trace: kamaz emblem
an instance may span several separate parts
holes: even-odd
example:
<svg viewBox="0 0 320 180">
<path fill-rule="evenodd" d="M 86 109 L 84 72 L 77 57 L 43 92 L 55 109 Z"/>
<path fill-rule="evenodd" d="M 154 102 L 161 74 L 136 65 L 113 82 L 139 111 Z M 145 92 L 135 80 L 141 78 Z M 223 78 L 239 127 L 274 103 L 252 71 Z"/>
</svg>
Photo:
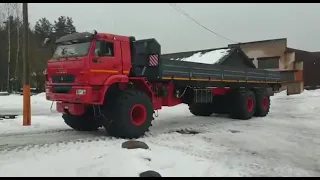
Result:
<svg viewBox="0 0 320 180">
<path fill-rule="evenodd" d="M 65 70 L 57 70 L 56 73 L 64 74 L 68 72 Z"/>
</svg>

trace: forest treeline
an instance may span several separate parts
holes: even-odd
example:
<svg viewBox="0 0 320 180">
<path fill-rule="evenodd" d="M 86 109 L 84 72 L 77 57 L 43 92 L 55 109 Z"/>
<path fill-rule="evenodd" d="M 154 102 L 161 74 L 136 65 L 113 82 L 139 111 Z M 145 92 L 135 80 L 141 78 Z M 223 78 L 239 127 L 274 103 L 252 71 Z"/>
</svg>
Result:
<svg viewBox="0 0 320 180">
<path fill-rule="evenodd" d="M 8 91 L 10 92 L 20 90 L 22 86 L 23 59 L 22 55 L 23 49 L 23 29 L 21 3 L 1 3 L 0 6 L 0 76 L 0 91 Z M 45 17 L 40 18 L 37 22 L 29 22 L 29 32 L 28 36 L 29 40 L 28 50 L 29 54 L 30 82 L 32 88 L 35 88 L 41 91 L 44 89 L 44 84 L 45 82 L 43 73 L 46 68 L 46 63 L 52 55 L 52 49 L 49 47 L 43 47 L 43 40 L 48 37 L 52 39 L 57 38 L 70 33 L 76 32 L 76 28 L 71 17 L 65 16 L 61 16 L 52 22 L 51 22 Z"/>
</svg>

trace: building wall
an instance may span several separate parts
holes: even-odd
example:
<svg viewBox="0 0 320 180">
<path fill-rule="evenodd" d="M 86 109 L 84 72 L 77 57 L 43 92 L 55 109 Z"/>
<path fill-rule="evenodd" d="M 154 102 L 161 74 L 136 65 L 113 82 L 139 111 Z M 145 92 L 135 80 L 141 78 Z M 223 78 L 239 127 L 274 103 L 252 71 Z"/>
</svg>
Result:
<svg viewBox="0 0 320 180">
<path fill-rule="evenodd" d="M 285 69 L 285 62 L 287 58 L 285 54 L 286 49 L 287 45 L 287 40 L 285 39 L 277 39 L 279 40 L 257 41 L 258 42 L 240 44 L 241 49 L 244 51 L 249 58 L 253 59 L 253 63 L 258 67 L 258 59 L 260 58 L 275 57 L 279 57 L 279 67 L 277 68 L 269 68 L 267 69 L 274 70 L 281 70 Z"/>
<path fill-rule="evenodd" d="M 290 52 L 286 51 L 287 49 L 287 40 L 285 39 L 279 39 L 275 40 L 257 42 L 240 44 L 241 49 L 244 51 L 249 58 L 253 59 L 253 62 L 257 68 L 263 68 L 258 65 L 259 58 L 262 61 L 266 60 L 269 57 L 279 57 L 279 64 L 278 68 L 264 68 L 262 69 L 273 70 L 278 70 L 282 71 L 291 70 L 303 70 L 303 61 L 296 61 L 296 53 L 294 52 Z"/>
<path fill-rule="evenodd" d="M 298 70 L 304 70 L 304 63 L 302 60 L 301 62 L 297 62 L 293 63 L 295 64 L 295 69 Z"/>
<path fill-rule="evenodd" d="M 252 59 L 256 67 L 268 70 L 282 71 L 303 70 L 303 62 L 296 62 L 296 56 L 295 52 L 287 52 L 287 38 L 270 40 L 263 41 L 259 41 L 239 44 L 240 48 L 244 51 L 247 56 Z M 283 89 L 287 89 L 288 95 L 293 94 L 300 94 L 303 90 L 303 82 L 292 82 L 283 84 Z"/>
<path fill-rule="evenodd" d="M 305 69 L 303 74 L 304 78 L 305 86 L 306 89 L 312 89 L 319 88 L 320 86 L 320 58 L 318 59 L 308 59 L 304 60 L 304 65 L 303 63 L 304 69 Z"/>
<path fill-rule="evenodd" d="M 281 70 L 285 70 L 287 69 L 291 70 L 295 69 L 295 52 L 286 52 L 285 55 L 286 56 L 284 61 L 283 62 L 283 69 Z"/>
</svg>

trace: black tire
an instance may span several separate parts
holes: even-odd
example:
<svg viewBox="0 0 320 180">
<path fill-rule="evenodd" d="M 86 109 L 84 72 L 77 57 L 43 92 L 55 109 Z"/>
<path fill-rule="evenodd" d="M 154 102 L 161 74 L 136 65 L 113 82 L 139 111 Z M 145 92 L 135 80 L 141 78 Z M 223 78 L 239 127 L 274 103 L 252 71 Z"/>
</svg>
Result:
<svg viewBox="0 0 320 180">
<path fill-rule="evenodd" d="M 67 125 L 73 129 L 79 131 L 97 131 L 101 125 L 97 119 L 94 119 L 94 115 L 93 110 L 92 108 L 89 108 L 84 115 L 79 116 L 75 116 L 70 114 L 63 114 L 62 117 Z"/>
<path fill-rule="evenodd" d="M 150 171 L 146 171 L 139 174 L 139 177 L 163 177 L 160 175 L 161 174 L 155 171 L 149 170 Z"/>
<path fill-rule="evenodd" d="M 254 93 L 253 92 L 249 90 L 245 91 L 238 90 L 233 92 L 232 93 L 233 102 L 231 105 L 230 117 L 236 119 L 247 120 L 251 118 L 252 118 L 255 113 L 255 106 L 256 102 Z"/>
<path fill-rule="evenodd" d="M 105 123 L 105 128 L 109 135 L 115 137 L 132 139 L 133 138 L 138 138 L 144 135 L 148 131 L 150 126 L 152 125 L 153 115 L 154 112 L 152 103 L 149 97 L 145 93 L 135 90 L 126 90 L 122 92 L 116 97 L 114 101 L 110 102 L 107 101 L 105 106 L 101 109 L 110 123 Z M 135 119 L 134 116 L 134 110 L 137 114 L 141 113 Z M 141 118 L 140 122 L 136 121 L 140 118 Z"/>
<path fill-rule="evenodd" d="M 209 116 L 213 114 L 213 110 L 212 105 L 214 104 L 208 103 L 201 103 L 197 104 L 195 103 L 191 103 L 193 104 L 189 104 L 189 109 L 192 114 L 196 116 Z"/>
<path fill-rule="evenodd" d="M 267 91 L 259 91 L 255 93 L 256 101 L 256 110 L 254 116 L 259 117 L 264 117 L 269 113 L 270 107 L 270 97 L 267 92 Z"/>
<path fill-rule="evenodd" d="M 214 96 L 213 99 L 213 103 L 212 107 L 213 109 L 213 113 L 218 114 L 225 114 L 229 113 L 230 109 L 229 104 L 230 106 L 230 104 L 227 98 L 228 98 L 227 95 L 222 95 L 224 96 Z"/>
</svg>

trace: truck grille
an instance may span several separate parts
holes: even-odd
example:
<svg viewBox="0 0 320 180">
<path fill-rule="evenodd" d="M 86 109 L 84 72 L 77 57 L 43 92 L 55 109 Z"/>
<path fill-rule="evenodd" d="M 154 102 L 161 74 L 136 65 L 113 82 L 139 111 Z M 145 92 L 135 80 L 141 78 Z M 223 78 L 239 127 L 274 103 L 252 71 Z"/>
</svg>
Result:
<svg viewBox="0 0 320 180">
<path fill-rule="evenodd" d="M 53 86 L 52 88 L 52 92 L 55 93 L 60 93 L 67 94 L 71 91 L 72 87 L 73 86 Z"/>
<path fill-rule="evenodd" d="M 52 76 L 52 82 L 55 83 L 73 83 L 75 80 L 75 76 L 73 75 L 55 75 L 57 76 Z"/>
</svg>

